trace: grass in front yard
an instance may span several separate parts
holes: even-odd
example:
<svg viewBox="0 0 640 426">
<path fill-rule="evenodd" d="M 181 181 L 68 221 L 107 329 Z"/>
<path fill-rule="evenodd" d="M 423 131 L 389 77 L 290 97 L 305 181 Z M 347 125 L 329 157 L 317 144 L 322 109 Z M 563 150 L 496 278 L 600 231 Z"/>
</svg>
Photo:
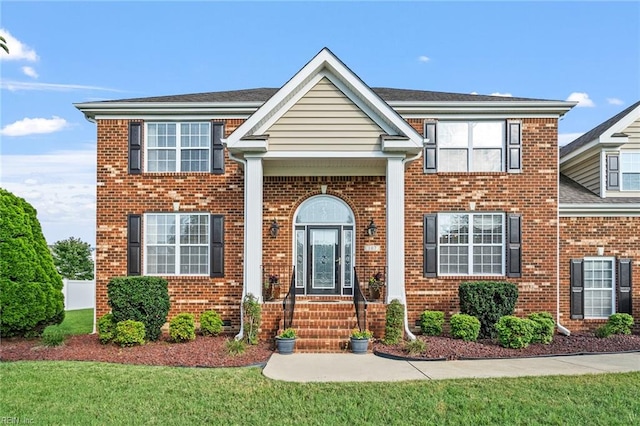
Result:
<svg viewBox="0 0 640 426">
<path fill-rule="evenodd" d="M 640 424 L 639 396 L 640 392 L 640 373 L 609 374 L 578 376 L 402 382 L 398 383 L 288 383 L 266 379 L 258 368 L 207 369 L 154 367 L 81 362 L 17 362 L 0 364 L 2 406 L 0 416 L 32 419 L 33 424 L 169 424 L 183 423 L 238 424 L 385 424 L 437 424 L 468 425 L 482 424 L 519 425 L 549 424 L 556 425 L 623 425 Z"/>
<path fill-rule="evenodd" d="M 90 334 L 93 330 L 93 322 L 94 310 L 90 308 L 91 309 L 86 309 L 66 311 L 64 321 L 60 324 L 47 327 L 47 329 L 52 328 L 58 329 L 66 335 Z"/>
</svg>

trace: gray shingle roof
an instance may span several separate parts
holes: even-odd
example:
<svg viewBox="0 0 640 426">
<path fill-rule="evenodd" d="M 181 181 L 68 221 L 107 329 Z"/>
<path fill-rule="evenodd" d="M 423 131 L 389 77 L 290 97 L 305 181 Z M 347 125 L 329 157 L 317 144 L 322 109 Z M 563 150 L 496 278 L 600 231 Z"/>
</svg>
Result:
<svg viewBox="0 0 640 426">
<path fill-rule="evenodd" d="M 635 204 L 640 203 L 640 197 L 612 197 L 602 198 L 592 192 L 563 174 L 561 174 L 559 184 L 559 202 L 562 204 Z"/>
<path fill-rule="evenodd" d="M 640 100 L 624 110 L 600 124 L 583 135 L 566 145 L 560 148 L 560 158 L 570 153 L 587 144 L 593 140 L 599 137 L 607 130 L 627 115 L 634 109 L 640 105 Z"/>
<path fill-rule="evenodd" d="M 258 88 L 254 89 L 174 95 L 101 101 L 105 103 L 116 102 L 147 103 L 185 103 L 192 102 L 196 103 L 239 102 L 265 102 L 279 90 L 278 88 Z M 372 88 L 385 102 L 399 102 L 403 101 L 426 102 L 432 101 L 439 102 L 458 102 L 462 101 L 477 102 L 499 101 L 503 102 L 518 101 L 546 101 L 541 99 L 466 94 L 389 88 Z"/>
</svg>

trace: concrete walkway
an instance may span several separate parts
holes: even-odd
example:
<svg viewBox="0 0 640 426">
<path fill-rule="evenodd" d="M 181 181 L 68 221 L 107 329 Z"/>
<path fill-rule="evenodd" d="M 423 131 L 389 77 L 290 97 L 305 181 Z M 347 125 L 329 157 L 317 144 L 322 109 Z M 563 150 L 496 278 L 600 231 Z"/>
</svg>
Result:
<svg viewBox="0 0 640 426">
<path fill-rule="evenodd" d="M 471 378 L 510 377 L 556 375 L 572 375 L 640 371 L 640 352 L 629 353 L 527 358 L 516 358 L 497 360 L 441 361 L 404 361 L 387 359 L 372 354 L 356 355 L 350 353 L 328 354 L 312 354 L 304 353 L 288 355 L 273 354 L 262 373 L 271 379 L 294 382 L 366 382 Z"/>
</svg>

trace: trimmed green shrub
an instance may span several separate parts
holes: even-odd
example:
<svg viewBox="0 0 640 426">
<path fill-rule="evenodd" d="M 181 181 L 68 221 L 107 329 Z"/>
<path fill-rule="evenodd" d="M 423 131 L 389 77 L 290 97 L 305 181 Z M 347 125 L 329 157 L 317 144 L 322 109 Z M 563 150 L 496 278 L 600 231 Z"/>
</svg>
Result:
<svg viewBox="0 0 640 426">
<path fill-rule="evenodd" d="M 607 323 L 611 330 L 611 334 L 631 334 L 631 331 L 634 324 L 634 320 L 632 316 L 628 314 L 624 313 L 615 313 L 610 316 Z"/>
<path fill-rule="evenodd" d="M 501 346 L 508 348 L 512 348 L 517 349 L 526 348 L 529 344 L 532 341 L 535 329 L 535 324 L 533 320 L 520 318 L 509 315 L 503 317 L 497 322 L 496 327 L 498 335 L 498 340 Z"/>
<path fill-rule="evenodd" d="M 112 310 L 113 315 L 116 322 L 128 320 L 140 321 L 145 325 L 146 339 L 153 341 L 158 340 L 161 334 L 161 327 L 165 324 L 170 306 L 167 281 L 161 277 L 138 276 L 116 277 L 111 279 L 107 286 L 108 294 L 108 302 Z"/>
<path fill-rule="evenodd" d="M 116 329 L 116 335 L 114 339 L 114 342 L 124 347 L 144 344 L 145 334 L 145 324 L 139 321 L 129 320 L 117 322 Z"/>
<path fill-rule="evenodd" d="M 552 315 L 546 312 L 531 313 L 527 318 L 534 322 L 534 329 L 531 343 L 537 343 L 548 344 L 552 342 L 555 328 L 555 322 Z"/>
<path fill-rule="evenodd" d="M 42 337 L 42 342 L 44 346 L 50 347 L 54 347 L 59 346 L 63 344 L 66 338 L 65 333 L 57 328 L 48 328 L 43 331 Z"/>
<path fill-rule="evenodd" d="M 245 341 L 250 344 L 255 345 L 258 343 L 258 334 L 261 321 L 261 307 L 257 298 L 252 293 L 248 293 L 245 297 L 242 304 L 244 324 Z"/>
<path fill-rule="evenodd" d="M 427 310 L 422 313 L 420 318 L 421 322 L 421 330 L 423 334 L 430 336 L 438 336 L 442 335 L 443 330 L 444 318 L 444 312 L 440 311 L 429 311 Z"/>
<path fill-rule="evenodd" d="M 600 338 L 604 338 L 608 337 L 612 335 L 621 334 L 631 334 L 631 330 L 634 324 L 634 320 L 632 316 L 628 314 L 621 313 L 617 313 L 610 316 L 606 324 L 601 326 L 595 330 L 595 335 Z"/>
<path fill-rule="evenodd" d="M 234 356 L 240 355 L 246 351 L 246 343 L 242 340 L 228 339 L 226 342 L 226 349 L 228 354 Z"/>
<path fill-rule="evenodd" d="M 219 335 L 222 331 L 223 326 L 223 322 L 219 314 L 214 310 L 204 311 L 200 316 L 200 330 L 203 335 L 211 335 L 215 336 Z"/>
<path fill-rule="evenodd" d="M 450 331 L 452 338 L 461 339 L 465 341 L 477 341 L 479 335 L 481 324 L 477 318 L 473 316 L 465 314 L 454 314 L 450 320 Z"/>
<path fill-rule="evenodd" d="M 114 340 L 116 331 L 116 326 L 117 324 L 112 313 L 108 313 L 99 318 L 97 325 L 99 339 L 102 344 L 106 344 Z"/>
<path fill-rule="evenodd" d="M 180 313 L 173 318 L 170 322 L 169 329 L 170 338 L 175 342 L 185 342 L 195 340 L 196 337 L 195 332 L 195 322 L 194 315 L 189 313 Z"/>
<path fill-rule="evenodd" d="M 480 281 L 475 282 L 464 282 L 459 287 L 459 294 L 461 313 L 472 315 L 480 320 L 481 326 L 479 337 L 484 338 L 494 338 L 496 335 L 495 325 L 500 318 L 504 316 L 513 314 L 518 297 L 518 289 L 516 285 L 508 282 Z"/>
<path fill-rule="evenodd" d="M 416 338 L 417 339 L 406 342 L 404 350 L 410 355 L 419 355 L 427 351 L 427 343 L 423 340 Z"/>
<path fill-rule="evenodd" d="M 403 335 L 404 311 L 404 306 L 398 299 L 394 299 L 387 306 L 386 311 L 385 332 L 385 336 L 383 342 L 386 344 L 397 344 L 402 339 Z"/>
<path fill-rule="evenodd" d="M 35 209 L 23 199 L 5 190 L 0 188 L 0 337 L 21 336 L 39 336 L 47 326 L 61 323 L 64 318 L 64 300 L 62 292 L 62 279 L 55 268 L 52 256 L 42 232 Z"/>
</svg>

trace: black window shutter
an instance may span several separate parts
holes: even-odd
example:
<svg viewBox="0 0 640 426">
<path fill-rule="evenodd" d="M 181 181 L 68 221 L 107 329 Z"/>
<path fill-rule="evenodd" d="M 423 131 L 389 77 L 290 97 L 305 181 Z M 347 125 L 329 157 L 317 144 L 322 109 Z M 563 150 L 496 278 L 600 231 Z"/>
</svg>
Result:
<svg viewBox="0 0 640 426">
<path fill-rule="evenodd" d="M 210 277 L 224 277 L 224 215 L 211 215 L 210 234 L 211 234 L 210 249 Z"/>
<path fill-rule="evenodd" d="M 142 158 L 141 154 L 142 122 L 129 122 L 129 133 L 128 137 L 129 145 L 129 174 L 140 174 L 142 171 L 142 166 L 141 164 Z"/>
<path fill-rule="evenodd" d="M 631 293 L 632 279 L 632 259 L 619 259 L 618 266 L 618 308 L 617 313 L 623 313 L 632 314 L 632 297 Z"/>
<path fill-rule="evenodd" d="M 571 319 L 584 319 L 584 307 L 583 260 L 581 259 L 571 259 L 570 268 L 570 284 L 571 288 L 570 299 L 570 313 Z"/>
<path fill-rule="evenodd" d="M 127 275 L 141 275 L 141 236 L 142 232 L 141 227 L 141 215 L 128 215 L 127 232 Z"/>
<path fill-rule="evenodd" d="M 507 233 L 508 231 L 507 246 L 507 277 L 521 277 L 521 253 L 522 247 L 521 216 L 518 214 L 508 215 L 508 226 Z"/>
<path fill-rule="evenodd" d="M 518 173 L 522 171 L 522 166 L 521 162 L 522 156 L 522 146 L 521 137 L 522 123 L 519 121 L 507 121 L 507 171 L 511 173 Z"/>
<path fill-rule="evenodd" d="M 429 140 L 425 143 L 424 152 L 424 173 L 437 173 L 437 145 L 436 122 L 428 121 L 430 122 L 425 122 L 424 129 L 424 137 Z"/>
<path fill-rule="evenodd" d="M 607 190 L 619 190 L 619 170 L 620 172 L 619 163 L 619 155 L 608 155 L 607 158 Z"/>
<path fill-rule="evenodd" d="M 424 217 L 424 250 L 423 259 L 424 277 L 437 277 L 437 242 L 438 238 L 437 223 L 437 214 L 426 214 Z"/>
<path fill-rule="evenodd" d="M 224 174 L 225 169 L 224 148 L 222 141 L 224 129 L 223 123 L 215 123 L 211 123 L 212 129 L 211 154 L 211 173 L 216 174 Z"/>
</svg>

